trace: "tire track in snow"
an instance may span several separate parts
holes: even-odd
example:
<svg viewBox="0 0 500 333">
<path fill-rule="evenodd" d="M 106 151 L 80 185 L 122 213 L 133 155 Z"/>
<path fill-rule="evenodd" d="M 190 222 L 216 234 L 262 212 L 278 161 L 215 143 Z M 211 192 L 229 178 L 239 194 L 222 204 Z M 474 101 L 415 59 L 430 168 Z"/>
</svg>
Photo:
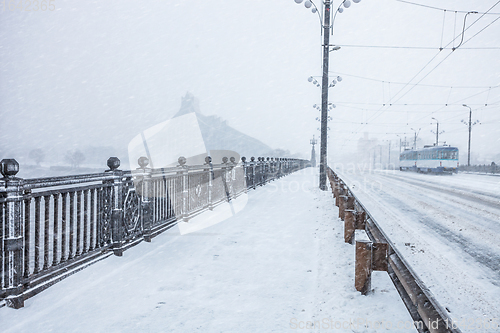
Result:
<svg viewBox="0 0 500 333">
<path fill-rule="evenodd" d="M 378 195 L 386 199 L 397 206 L 409 213 L 415 216 L 419 216 L 418 221 L 439 234 L 447 242 L 453 242 L 461 246 L 459 247 L 454 247 L 458 250 L 461 250 L 467 253 L 477 261 L 491 270 L 496 279 L 493 283 L 500 287 L 500 271 L 497 270 L 500 266 L 500 256 L 489 249 L 477 243 L 471 243 L 471 240 L 443 226 L 432 217 L 427 214 L 415 209 L 400 199 L 386 192 L 377 189 Z"/>
<path fill-rule="evenodd" d="M 446 192 L 454 196 L 471 201 L 475 202 L 495 208 L 500 210 L 500 196 L 496 196 L 491 194 L 491 193 L 474 190 L 467 188 L 448 185 L 444 186 L 439 186 L 433 185 L 423 180 L 416 179 L 412 179 L 401 177 L 394 175 L 384 174 L 380 174 L 380 176 L 388 178 L 394 181 L 394 179 L 421 187 L 425 187 L 425 189 L 433 190 L 441 193 Z"/>
</svg>

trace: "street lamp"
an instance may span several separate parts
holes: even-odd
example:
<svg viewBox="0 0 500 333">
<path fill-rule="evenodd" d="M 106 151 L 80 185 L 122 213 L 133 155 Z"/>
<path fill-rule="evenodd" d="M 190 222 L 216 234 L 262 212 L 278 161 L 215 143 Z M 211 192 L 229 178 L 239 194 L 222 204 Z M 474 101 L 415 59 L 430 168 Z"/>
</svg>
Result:
<svg viewBox="0 0 500 333">
<path fill-rule="evenodd" d="M 322 190 L 327 190 L 326 177 L 327 152 L 328 110 L 328 79 L 329 53 L 332 51 L 339 50 L 340 46 L 330 45 L 330 28 L 333 34 L 333 24 L 330 24 L 331 16 L 331 0 L 323 0 L 324 8 L 323 18 L 312 0 L 306 0 L 304 4 L 306 8 L 311 8 L 313 5 L 312 12 L 318 14 L 323 30 L 323 68 L 321 88 L 322 88 L 321 119 L 320 157 L 320 165 L 319 188 Z M 343 13 L 343 7 L 348 8 L 352 5 L 350 0 L 343 0 L 339 6 L 335 15 L 336 16 L 337 12 Z M 304 0 L 293 0 L 299 4 Z M 362 0 L 352 0 L 356 3 L 360 2 Z"/>
<path fill-rule="evenodd" d="M 471 130 L 472 126 L 477 124 L 480 123 L 477 119 L 473 124 L 471 120 L 472 111 L 470 107 L 464 103 L 463 106 L 469 108 L 470 112 L 469 113 L 469 118 L 468 125 L 467 123 L 466 121 L 462 120 L 462 124 L 463 123 L 469 126 L 468 127 L 469 132 L 468 145 L 468 166 L 470 166 L 470 154 L 471 136 Z"/>
<path fill-rule="evenodd" d="M 445 131 L 439 132 L 439 123 L 437 119 L 433 117 L 431 118 L 435 120 L 436 120 L 436 124 L 437 128 L 435 133 L 432 129 L 431 132 L 436 134 L 436 141 L 435 146 L 438 146 L 438 142 L 440 142 L 438 140 L 439 134 L 445 133 L 443 132 Z"/>
</svg>

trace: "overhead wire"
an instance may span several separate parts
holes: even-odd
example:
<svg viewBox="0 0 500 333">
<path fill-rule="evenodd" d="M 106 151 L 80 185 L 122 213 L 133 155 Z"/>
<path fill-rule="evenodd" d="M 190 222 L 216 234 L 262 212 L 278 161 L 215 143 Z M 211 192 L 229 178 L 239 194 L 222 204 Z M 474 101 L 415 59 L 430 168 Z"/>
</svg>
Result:
<svg viewBox="0 0 500 333">
<path fill-rule="evenodd" d="M 407 84 L 396 93 L 395 97 L 402 91 L 429 65 L 440 53 L 438 52 L 435 56 L 431 58 L 417 74 L 413 76 Z M 485 15 L 493 9 L 494 7 L 500 3 L 500 0 L 489 8 L 487 12 L 481 14 L 481 16 L 472 23 L 471 23 L 466 29 L 464 25 L 464 28 L 461 35 L 463 34 L 482 18 Z M 453 53 L 453 51 L 443 59 L 430 71 L 421 79 L 416 83 L 419 83 L 429 75 Z M 463 43 L 464 44 L 469 41 L 500 18 L 499 17 L 482 29 L 480 31 Z M 384 113 L 384 106 L 380 108 L 379 113 L 372 116 L 367 120 L 371 120 L 377 117 Z M 398 101 L 412 90 L 416 86 L 413 86 L 401 96 L 395 101 Z M 448 43 L 445 47 L 446 49 L 452 42 L 454 46 L 454 42 L 458 37 L 454 32 L 454 36 L 453 40 Z M 343 142 L 350 141 L 352 137 L 345 140 Z"/>
<path fill-rule="evenodd" d="M 472 89 L 476 88 L 478 89 L 491 88 L 495 88 L 500 87 L 500 84 L 499 84 L 495 86 L 454 86 L 444 85 L 422 84 L 415 84 L 404 82 L 389 81 L 385 80 L 371 78 L 357 75 L 343 73 L 339 72 L 329 71 L 329 73 L 335 73 L 336 75 L 340 75 L 344 76 L 357 78 L 362 79 L 379 82 L 390 82 L 391 84 L 408 85 L 415 85 L 425 87 L 430 87 L 451 88 L 463 88 Z"/>
<path fill-rule="evenodd" d="M 439 50 L 439 51 L 447 49 L 447 48 L 440 47 L 414 46 L 404 46 L 382 45 L 363 45 L 343 44 L 338 44 L 338 46 L 345 47 L 371 48 L 397 49 L 412 49 L 433 50 Z M 460 49 L 469 50 L 490 50 L 500 49 L 500 47 L 470 47 L 468 48 L 462 48 Z M 452 49 L 454 48 L 449 48 Z"/>
<path fill-rule="evenodd" d="M 460 13 L 466 13 L 469 11 L 460 11 L 447 9 L 441 8 L 436 7 L 412 2 L 404 0 L 397 0 L 395 1 L 400 2 L 418 6 L 424 7 L 437 10 L 444 11 L 452 11 Z M 499 15 L 500 15 L 500 13 L 490 13 L 486 12 L 482 13 L 480 12 L 479 14 Z"/>
</svg>

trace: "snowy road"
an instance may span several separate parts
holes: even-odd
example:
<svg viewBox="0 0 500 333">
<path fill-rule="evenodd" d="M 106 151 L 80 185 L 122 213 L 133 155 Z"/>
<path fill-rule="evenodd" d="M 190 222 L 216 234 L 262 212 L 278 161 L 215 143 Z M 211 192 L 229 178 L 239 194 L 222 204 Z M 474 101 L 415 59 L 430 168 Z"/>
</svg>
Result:
<svg viewBox="0 0 500 333">
<path fill-rule="evenodd" d="M 337 170 L 342 179 L 352 188 L 354 193 L 372 215 L 442 305 L 449 310 L 450 315 L 464 332 L 498 332 L 500 319 L 500 177 L 467 174 L 449 175 L 426 175 L 409 172 L 391 171 L 361 172 L 344 172 Z"/>
<path fill-rule="evenodd" d="M 373 293 L 364 297 L 354 289 L 354 248 L 343 241 L 343 224 L 340 220 L 330 192 L 320 192 L 317 186 L 318 176 L 314 170 L 306 169 L 248 193 L 248 203 L 239 214 L 208 228 L 181 236 L 175 227 L 153 239 L 153 243 L 143 243 L 125 252 L 123 257 L 110 257 L 66 279 L 27 301 L 25 308 L 15 310 L 4 307 L 0 309 L 1 332 L 293 332 L 370 332 L 387 331 L 381 327 L 392 327 L 391 332 L 414 332 L 410 317 L 386 273 L 375 271 L 372 283 Z M 203 213 L 194 219 L 205 218 Z"/>
</svg>

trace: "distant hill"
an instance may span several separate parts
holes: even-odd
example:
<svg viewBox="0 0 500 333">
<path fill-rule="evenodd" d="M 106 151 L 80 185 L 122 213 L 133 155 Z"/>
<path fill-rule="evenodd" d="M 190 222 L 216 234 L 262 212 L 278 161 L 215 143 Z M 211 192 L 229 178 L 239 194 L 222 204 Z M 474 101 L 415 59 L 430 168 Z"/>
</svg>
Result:
<svg viewBox="0 0 500 333">
<path fill-rule="evenodd" d="M 207 150 L 232 150 L 248 158 L 252 156 L 267 156 L 273 149 L 262 142 L 235 129 L 228 125 L 226 121 L 216 116 L 206 116 L 200 113 L 199 102 L 193 94 L 188 92 L 182 98 L 181 107 L 174 117 L 178 117 L 193 112 L 196 114 L 200 128 Z"/>
</svg>

